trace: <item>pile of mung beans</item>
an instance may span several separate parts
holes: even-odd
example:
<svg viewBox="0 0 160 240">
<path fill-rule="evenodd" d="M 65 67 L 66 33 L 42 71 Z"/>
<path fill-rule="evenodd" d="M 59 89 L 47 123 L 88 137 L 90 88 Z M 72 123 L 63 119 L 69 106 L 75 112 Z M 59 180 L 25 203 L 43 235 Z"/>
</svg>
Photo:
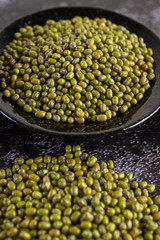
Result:
<svg viewBox="0 0 160 240">
<path fill-rule="evenodd" d="M 130 172 L 126 174 L 121 172 L 117 173 L 113 170 L 113 161 L 111 160 L 98 162 L 96 157 L 85 152 L 82 153 L 80 146 L 73 146 L 67 145 L 65 148 L 65 154 L 57 157 L 53 157 L 48 155 L 29 159 L 25 161 L 23 158 L 16 158 L 11 169 L 0 169 L 0 239 L 4 240 L 85 240 L 89 239 L 94 240 L 160 240 L 160 228 L 156 222 L 160 217 L 160 213 L 158 207 L 160 203 L 160 196 L 156 196 L 153 200 L 149 195 L 155 188 L 154 184 L 149 184 L 145 181 L 140 182 L 132 181 L 133 174 Z"/>
<path fill-rule="evenodd" d="M 124 113 L 133 105 L 143 98 L 145 91 L 150 88 L 150 81 L 155 78 L 153 64 L 154 62 L 152 49 L 146 47 L 144 40 L 128 30 L 123 26 L 115 24 L 105 18 L 99 18 L 91 19 L 87 17 L 82 18 L 77 16 L 72 19 L 60 20 L 61 21 L 48 20 L 44 26 L 38 25 L 22 27 L 16 32 L 12 41 L 6 45 L 0 57 L 0 85 L 5 97 L 10 98 L 27 112 L 31 112 L 38 118 L 50 119 L 56 122 L 78 123 L 91 122 L 103 122 L 114 117 L 119 113 Z"/>
</svg>

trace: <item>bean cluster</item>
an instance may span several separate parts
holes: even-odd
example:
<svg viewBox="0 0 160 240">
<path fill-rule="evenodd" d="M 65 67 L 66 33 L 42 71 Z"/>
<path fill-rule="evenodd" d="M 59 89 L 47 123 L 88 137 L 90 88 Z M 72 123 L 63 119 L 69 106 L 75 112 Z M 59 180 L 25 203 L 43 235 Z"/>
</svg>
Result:
<svg viewBox="0 0 160 240">
<path fill-rule="evenodd" d="M 42 118 L 51 119 L 56 122 L 83 123 L 86 121 L 99 122 L 103 122 L 114 117 L 119 113 L 124 113 L 133 105 L 143 98 L 145 91 L 150 88 L 150 81 L 155 78 L 153 64 L 154 62 L 152 49 L 146 47 L 144 40 L 128 30 L 123 26 L 115 24 L 104 18 L 89 19 L 88 17 L 81 17 L 77 16 L 70 20 L 61 20 L 57 22 L 53 20 L 48 20 L 44 26 L 39 25 L 22 27 L 16 32 L 12 41 L 6 45 L 0 57 L 0 83 L 4 96 L 10 98 L 27 112 L 31 112 L 38 118 Z"/>
<path fill-rule="evenodd" d="M 131 172 L 127 174 L 121 172 L 117 173 L 113 170 L 113 164 L 112 160 L 98 162 L 96 157 L 85 152 L 82 153 L 80 146 L 73 146 L 67 145 L 65 148 L 65 154 L 58 157 L 52 157 L 48 155 L 29 159 L 25 162 L 23 158 L 16 158 L 11 169 L 0 169 L 0 239 L 5 240 L 79 240 L 95 239 L 100 240 L 160 240 L 160 228 L 156 222 L 160 217 L 160 213 L 158 207 L 160 203 L 160 196 L 156 196 L 153 200 L 149 195 L 156 187 L 152 184 L 149 185 L 145 180 L 139 183 L 134 181 L 130 182 L 133 176 Z"/>
</svg>

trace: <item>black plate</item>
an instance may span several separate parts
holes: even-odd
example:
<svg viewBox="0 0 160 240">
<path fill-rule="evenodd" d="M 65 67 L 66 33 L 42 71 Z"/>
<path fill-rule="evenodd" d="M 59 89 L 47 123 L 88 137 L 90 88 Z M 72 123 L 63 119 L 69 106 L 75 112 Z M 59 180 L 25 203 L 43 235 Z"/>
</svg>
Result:
<svg viewBox="0 0 160 240">
<path fill-rule="evenodd" d="M 131 108 L 124 114 L 122 114 L 115 118 L 104 123 L 86 123 L 82 125 L 74 124 L 54 123 L 53 121 L 37 119 L 31 114 L 27 113 L 22 109 L 16 106 L 2 96 L 2 91 L 0 94 L 0 110 L 3 115 L 20 125 L 31 130 L 37 131 L 48 134 L 55 135 L 66 135 L 70 136 L 77 135 L 88 135 L 101 134 L 113 132 L 119 130 L 125 130 L 129 128 L 133 127 L 139 124 L 150 117 L 159 109 L 160 103 L 160 93 L 159 95 L 160 87 L 160 51 L 159 53 L 160 45 L 160 39 L 152 32 L 144 26 L 133 20 L 129 18 L 116 13 L 111 11 L 93 8 L 81 7 L 66 7 L 62 8 L 56 8 L 43 11 L 24 17 L 16 21 L 4 29 L 0 34 L 0 53 L 5 45 L 12 40 L 14 33 L 21 27 L 27 25 L 32 25 L 39 24 L 43 25 L 47 19 L 52 19 L 56 20 L 69 18 L 70 19 L 76 15 L 83 16 L 81 17 L 87 16 L 91 18 L 100 17 L 104 17 L 111 20 L 114 23 L 124 26 L 132 32 L 143 38 L 148 47 L 152 48 L 154 52 L 155 66 L 156 79 L 152 83 L 152 88 L 147 91 L 142 101 L 135 106 Z"/>
</svg>

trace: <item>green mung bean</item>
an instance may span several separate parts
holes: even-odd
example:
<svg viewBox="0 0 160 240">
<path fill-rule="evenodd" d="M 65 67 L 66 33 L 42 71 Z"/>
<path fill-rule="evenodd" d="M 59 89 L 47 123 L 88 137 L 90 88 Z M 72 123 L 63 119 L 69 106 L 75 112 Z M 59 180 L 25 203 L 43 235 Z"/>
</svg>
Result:
<svg viewBox="0 0 160 240">
<path fill-rule="evenodd" d="M 114 165 L 112 160 L 98 162 L 96 157 L 82 152 L 80 146 L 73 146 L 67 145 L 65 148 L 65 154 L 58 157 L 58 158 L 47 155 L 43 157 L 31 158 L 26 161 L 22 158 L 16 158 L 12 169 L 0 169 L 0 239 L 14 240 L 35 239 L 39 236 L 38 239 L 47 239 L 51 240 L 68 239 L 125 239 L 129 240 L 138 239 L 158 239 L 160 232 L 160 228 L 157 223 L 160 218 L 160 213 L 158 206 L 160 203 L 160 196 L 156 196 L 153 200 L 149 197 L 149 193 L 154 191 L 155 187 L 153 184 L 150 185 L 145 181 L 129 183 L 134 175 L 130 172 L 126 174 L 121 172 L 117 174 L 114 170 Z"/>
<path fill-rule="evenodd" d="M 150 87 L 150 83 L 155 77 L 153 66 L 153 52 L 151 48 L 147 48 L 142 38 L 128 31 L 125 27 L 115 24 L 104 18 L 99 18 L 91 19 L 87 17 L 82 18 L 78 16 L 70 19 L 56 21 L 52 20 L 47 20 L 44 26 L 39 25 L 22 27 L 16 32 L 12 41 L 5 46 L 0 57 L 1 66 L 0 75 L 1 75 L 0 84 L 2 90 L 5 97 L 9 98 L 25 111 L 29 113 L 33 113 L 37 118 L 43 118 L 57 122 L 79 123 L 80 124 L 91 121 L 96 122 L 104 122 L 121 114 L 127 112 L 130 107 L 137 104 L 144 97 L 145 93 Z"/>
</svg>

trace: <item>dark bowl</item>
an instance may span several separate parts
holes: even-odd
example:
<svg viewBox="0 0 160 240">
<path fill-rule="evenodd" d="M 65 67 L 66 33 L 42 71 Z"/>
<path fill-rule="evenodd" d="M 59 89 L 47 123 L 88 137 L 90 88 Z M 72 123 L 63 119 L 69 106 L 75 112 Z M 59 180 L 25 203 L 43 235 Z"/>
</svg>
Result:
<svg viewBox="0 0 160 240">
<path fill-rule="evenodd" d="M 56 123 L 52 121 L 40 119 L 35 118 L 32 114 L 26 112 L 22 109 L 17 106 L 10 101 L 4 98 L 2 92 L 0 92 L 0 110 L 2 114 L 16 123 L 28 129 L 51 135 L 67 136 L 94 135 L 106 134 L 120 130 L 125 130 L 129 128 L 133 127 L 141 123 L 153 115 L 159 109 L 160 103 L 160 79 L 160 51 L 159 53 L 160 45 L 160 39 L 151 31 L 141 24 L 129 18 L 111 11 L 93 8 L 83 7 L 66 7 L 62 8 L 56 8 L 47 10 L 32 14 L 28 16 L 22 18 L 16 21 L 4 29 L 0 34 L 0 53 L 5 45 L 12 40 L 14 33 L 21 27 L 27 25 L 32 25 L 39 24 L 43 25 L 47 19 L 52 19 L 56 20 L 63 19 L 70 19 L 75 16 L 78 15 L 83 17 L 87 16 L 91 18 L 100 17 L 104 17 L 111 20 L 114 23 L 124 26 L 132 32 L 143 38 L 148 47 L 152 48 L 154 52 L 155 66 L 156 79 L 152 83 L 152 87 L 145 93 L 145 97 L 138 104 L 131 108 L 124 114 L 120 114 L 115 118 L 103 123 L 86 123 L 81 125 L 75 124 Z"/>
</svg>

